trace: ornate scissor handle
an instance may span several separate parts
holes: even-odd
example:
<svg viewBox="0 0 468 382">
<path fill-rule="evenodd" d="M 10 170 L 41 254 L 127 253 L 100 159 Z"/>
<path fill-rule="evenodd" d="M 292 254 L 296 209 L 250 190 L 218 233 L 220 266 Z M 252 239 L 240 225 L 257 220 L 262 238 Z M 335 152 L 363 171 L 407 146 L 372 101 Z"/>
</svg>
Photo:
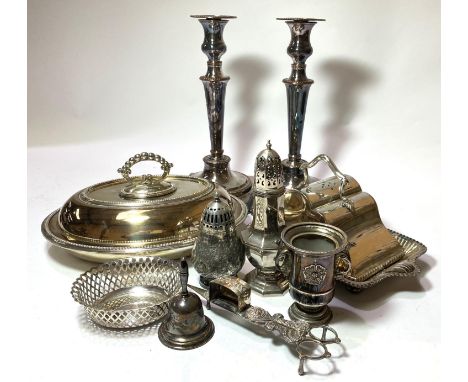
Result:
<svg viewBox="0 0 468 382">
<path fill-rule="evenodd" d="M 298 354 L 299 360 L 298 375 L 304 375 L 304 364 L 306 360 L 319 360 L 332 357 L 326 345 L 331 344 L 338 344 L 342 342 L 335 330 L 327 325 L 324 325 L 320 327 L 311 328 L 304 339 L 301 340 L 296 343 L 296 350 Z M 302 350 L 305 344 L 314 344 L 322 347 L 323 351 L 316 355 L 315 356 L 310 353 L 307 353 Z M 319 328 L 322 329 L 322 333 L 320 337 L 315 336 L 312 331 Z M 332 338 L 327 337 L 328 332 L 332 332 Z"/>
<path fill-rule="evenodd" d="M 308 336 L 313 339 L 317 340 L 324 344 L 337 344 L 341 343 L 341 339 L 340 339 L 336 330 L 331 327 L 327 325 L 322 325 L 323 326 L 309 328 Z M 318 337 L 314 335 L 313 330 L 319 330 L 317 329 L 322 329 L 322 333 L 320 337 Z M 330 337 L 327 336 L 328 333 L 332 333 L 332 336 Z"/>
<path fill-rule="evenodd" d="M 264 309 L 259 307 L 251 306 L 239 315 L 252 323 L 263 327 L 267 330 L 275 333 L 287 343 L 295 345 L 299 360 L 299 366 L 298 371 L 299 375 L 304 375 L 304 364 L 306 360 L 319 360 L 332 357 L 326 345 L 342 343 L 336 331 L 327 325 L 316 327 L 311 327 L 310 324 L 302 321 L 296 321 L 285 319 L 282 314 L 277 313 L 272 315 Z M 316 355 L 306 352 L 303 347 L 307 344 L 314 344 L 323 350 Z M 314 335 L 313 330 L 319 329 L 323 330 L 320 337 Z M 331 337 L 326 335 L 332 333 Z"/>
<path fill-rule="evenodd" d="M 325 162 L 333 173 L 340 181 L 339 194 L 342 201 L 342 205 L 352 212 L 353 212 L 354 208 L 352 201 L 344 195 L 345 187 L 349 182 L 345 175 L 340 171 L 332 160 L 328 155 L 324 154 L 320 154 L 311 161 L 307 163 L 305 163 L 300 167 L 303 169 L 311 168 L 320 162 Z"/>
<path fill-rule="evenodd" d="M 306 360 L 315 360 L 315 361 L 331 357 L 331 353 L 328 350 L 325 344 L 320 341 L 316 339 L 310 338 L 306 338 L 296 344 L 296 350 L 298 354 L 299 358 L 299 362 L 298 373 L 300 376 L 304 375 L 304 364 Z M 308 344 L 311 343 L 321 347 L 324 350 L 320 354 L 316 355 L 307 354 L 302 352 L 301 348 L 304 344 Z"/>
</svg>

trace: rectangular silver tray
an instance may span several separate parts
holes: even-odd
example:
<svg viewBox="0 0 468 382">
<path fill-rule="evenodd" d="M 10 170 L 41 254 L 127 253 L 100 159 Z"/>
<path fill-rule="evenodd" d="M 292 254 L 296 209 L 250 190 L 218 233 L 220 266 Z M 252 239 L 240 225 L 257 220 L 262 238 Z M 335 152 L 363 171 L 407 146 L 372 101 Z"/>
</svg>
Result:
<svg viewBox="0 0 468 382">
<path fill-rule="evenodd" d="M 416 263 L 417 258 L 426 253 L 427 249 L 425 245 L 411 238 L 397 232 L 389 230 L 403 248 L 404 254 L 401 259 L 364 281 L 358 281 L 354 280 L 349 276 L 337 275 L 334 279 L 348 286 L 352 290 L 357 292 L 363 289 L 371 287 L 390 277 L 405 277 L 414 276 L 421 271 Z"/>
</svg>

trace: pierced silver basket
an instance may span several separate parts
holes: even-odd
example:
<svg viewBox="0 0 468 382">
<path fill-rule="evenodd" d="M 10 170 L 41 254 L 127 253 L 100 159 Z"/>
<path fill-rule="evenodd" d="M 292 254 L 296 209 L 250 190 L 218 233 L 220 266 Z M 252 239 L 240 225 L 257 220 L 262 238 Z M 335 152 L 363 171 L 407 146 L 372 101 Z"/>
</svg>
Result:
<svg viewBox="0 0 468 382">
<path fill-rule="evenodd" d="M 178 267 L 176 263 L 170 260 L 157 257 L 132 257 L 112 261 L 95 267 L 82 274 L 72 285 L 71 293 L 74 299 L 84 307 L 90 319 L 100 325 L 112 328 L 133 328 L 151 323 L 165 316 L 168 311 L 168 301 L 181 290 Z"/>
</svg>

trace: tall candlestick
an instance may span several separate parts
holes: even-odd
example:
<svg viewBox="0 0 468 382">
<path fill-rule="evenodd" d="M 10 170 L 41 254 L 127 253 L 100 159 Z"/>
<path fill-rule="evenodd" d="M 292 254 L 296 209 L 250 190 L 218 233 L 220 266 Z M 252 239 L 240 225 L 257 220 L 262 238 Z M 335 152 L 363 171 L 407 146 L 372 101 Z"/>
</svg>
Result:
<svg viewBox="0 0 468 382">
<path fill-rule="evenodd" d="M 206 75 L 200 77 L 204 87 L 207 109 L 209 127 L 211 146 L 210 155 L 203 157 L 204 165 L 204 170 L 191 175 L 211 180 L 225 188 L 229 193 L 242 199 L 244 202 L 249 203 L 252 184 L 249 177 L 239 172 L 231 171 L 229 165 L 230 157 L 223 154 L 224 104 L 227 82 L 231 79 L 222 72 L 222 62 L 220 58 L 226 51 L 226 45 L 223 39 L 223 34 L 224 28 L 229 20 L 235 18 L 235 16 L 218 16 L 208 15 L 198 16 L 190 16 L 197 18 L 202 25 L 204 32 L 204 40 L 201 48 L 208 58 Z"/>
<path fill-rule="evenodd" d="M 290 29 L 291 35 L 291 40 L 286 52 L 293 60 L 291 73 L 290 77 L 283 80 L 286 86 L 288 111 L 288 127 L 289 149 L 288 158 L 282 162 L 286 188 L 300 189 L 308 183 L 308 177 L 307 168 L 300 168 L 306 162 L 301 157 L 301 146 L 309 89 L 314 80 L 307 78 L 306 71 L 306 61 L 313 51 L 310 41 L 310 32 L 317 22 L 324 21 L 323 19 L 305 18 L 278 18 L 278 20 L 284 20 Z"/>
</svg>

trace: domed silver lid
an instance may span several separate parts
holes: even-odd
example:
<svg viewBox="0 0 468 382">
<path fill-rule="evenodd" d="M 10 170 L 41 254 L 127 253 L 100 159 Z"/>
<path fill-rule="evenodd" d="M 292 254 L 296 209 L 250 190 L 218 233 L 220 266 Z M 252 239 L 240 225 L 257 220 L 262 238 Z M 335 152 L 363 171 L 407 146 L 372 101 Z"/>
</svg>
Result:
<svg viewBox="0 0 468 382">
<path fill-rule="evenodd" d="M 78 256 L 88 260 L 102 262 L 131 255 L 166 255 L 178 257 L 190 250 L 199 234 L 202 213 L 208 202 L 212 200 L 216 191 L 230 205 L 237 225 L 241 225 L 247 215 L 247 207 L 238 199 L 208 180 L 194 177 L 169 175 L 172 164 L 158 154 L 144 152 L 130 157 L 118 171 L 124 178 L 100 183 L 79 191 L 66 201 L 62 208 L 49 215 L 42 224 L 42 233 L 51 243 L 71 251 Z M 160 175 L 149 175 L 131 176 L 134 165 L 144 161 L 157 162 L 164 172 Z"/>
<path fill-rule="evenodd" d="M 266 149 L 263 150 L 257 155 L 256 160 L 254 174 L 255 172 L 255 191 L 263 193 L 278 193 L 284 191 L 284 180 L 280 156 L 276 151 L 271 148 L 272 147 L 269 139 L 266 145 Z"/>
<path fill-rule="evenodd" d="M 217 191 L 214 198 L 211 202 L 210 201 L 203 212 L 201 222 L 201 230 L 205 229 L 209 229 L 220 230 L 226 227 L 231 226 L 235 227 L 235 220 L 231 206 L 224 200 L 220 196 Z"/>
<path fill-rule="evenodd" d="M 236 232 L 235 220 L 232 208 L 227 201 L 221 199 L 219 194 L 216 193 L 214 199 L 210 201 L 203 212 L 200 225 L 200 233 L 195 243 L 192 253 L 193 264 L 195 269 L 200 273 L 200 283 L 203 287 L 208 288 L 210 281 L 222 276 L 235 275 L 239 272 L 243 265 L 245 260 L 245 247 Z"/>
</svg>

